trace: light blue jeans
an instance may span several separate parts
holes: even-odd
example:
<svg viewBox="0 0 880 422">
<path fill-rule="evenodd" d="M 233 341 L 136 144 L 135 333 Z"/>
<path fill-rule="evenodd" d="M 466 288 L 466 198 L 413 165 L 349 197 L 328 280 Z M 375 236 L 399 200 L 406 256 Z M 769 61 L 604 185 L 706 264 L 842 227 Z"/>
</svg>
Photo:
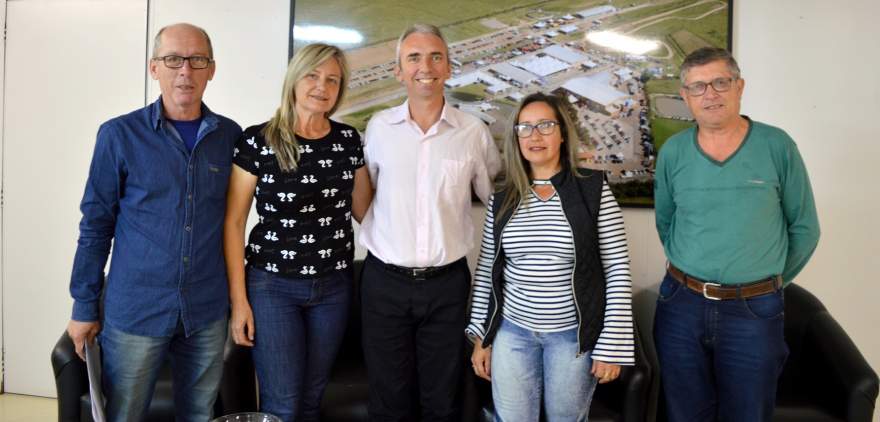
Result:
<svg viewBox="0 0 880 422">
<path fill-rule="evenodd" d="M 578 348 L 576 328 L 560 332 L 544 333 L 528 330 L 503 319 L 492 346 L 491 368 L 492 388 L 496 422 L 538 422 L 541 413 L 542 395 L 546 422 L 560 422 L 587 421 L 591 400 L 598 380 L 591 374 L 592 360 L 589 353 L 577 356 Z"/>
<path fill-rule="evenodd" d="M 223 370 L 223 354 L 227 331 L 227 320 L 223 318 L 186 337 L 180 324 L 173 335 L 165 337 L 151 337 L 129 334 L 110 327 L 104 327 L 100 335 L 102 351 L 103 391 L 107 399 L 106 410 L 107 421 L 138 421 L 143 420 L 152 398 L 159 372 L 166 358 L 170 358 L 173 382 L 175 417 L 176 421 L 208 422 L 212 419 L 213 408 L 218 392 Z"/>
</svg>

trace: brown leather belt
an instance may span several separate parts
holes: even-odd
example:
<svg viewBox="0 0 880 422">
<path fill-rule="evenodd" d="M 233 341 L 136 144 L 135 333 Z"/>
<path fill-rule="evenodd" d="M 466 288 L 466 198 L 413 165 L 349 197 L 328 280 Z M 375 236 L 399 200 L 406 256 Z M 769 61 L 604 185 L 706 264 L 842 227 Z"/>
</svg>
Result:
<svg viewBox="0 0 880 422">
<path fill-rule="evenodd" d="M 762 295 L 776 291 L 782 287 L 782 280 L 780 276 L 773 276 L 757 281 L 735 285 L 722 285 L 718 283 L 705 281 L 695 277 L 686 274 L 669 262 L 667 269 L 669 274 L 676 280 L 695 292 L 702 294 L 705 298 L 715 300 L 746 298 Z"/>
</svg>

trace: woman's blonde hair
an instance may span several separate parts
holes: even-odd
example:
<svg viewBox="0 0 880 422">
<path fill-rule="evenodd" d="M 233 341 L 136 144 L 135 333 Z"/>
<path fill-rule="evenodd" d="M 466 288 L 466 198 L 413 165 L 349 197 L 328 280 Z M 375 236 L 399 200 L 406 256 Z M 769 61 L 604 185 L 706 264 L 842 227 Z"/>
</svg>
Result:
<svg viewBox="0 0 880 422">
<path fill-rule="evenodd" d="M 321 43 L 313 43 L 305 46 L 295 53 L 289 62 L 282 89 L 282 101 L 274 115 L 269 121 L 262 131 L 268 145 L 275 153 L 281 171 L 295 171 L 300 157 L 299 145 L 295 136 L 297 122 L 295 88 L 297 83 L 303 78 L 326 61 L 331 58 L 336 60 L 341 70 L 341 78 L 339 82 L 339 92 L 336 102 L 326 114 L 328 118 L 337 110 L 344 96 L 349 78 L 348 67 L 342 50 L 335 46 Z"/>
<path fill-rule="evenodd" d="M 577 169 L 578 165 L 578 135 L 572 119 L 576 116 L 575 111 L 559 96 L 537 92 L 529 95 L 523 99 L 513 116 L 509 131 L 503 142 L 503 154 L 505 181 L 502 190 L 505 194 L 503 203 L 501 205 L 499 215 L 511 209 L 526 195 L 532 183 L 530 163 L 523 157 L 519 145 L 519 138 L 514 127 L 519 121 L 520 114 L 524 108 L 533 103 L 542 102 L 548 105 L 553 110 L 563 142 L 560 148 L 560 161 L 563 171 L 570 171 L 574 176 L 579 177 Z"/>
</svg>

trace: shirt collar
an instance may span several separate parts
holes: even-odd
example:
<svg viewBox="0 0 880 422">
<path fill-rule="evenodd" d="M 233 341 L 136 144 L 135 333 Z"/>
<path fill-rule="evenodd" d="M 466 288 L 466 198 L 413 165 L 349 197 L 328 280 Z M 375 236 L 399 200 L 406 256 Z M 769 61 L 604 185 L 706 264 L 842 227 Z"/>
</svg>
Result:
<svg viewBox="0 0 880 422">
<path fill-rule="evenodd" d="M 411 118 L 407 99 L 404 103 L 392 109 L 392 110 L 388 118 L 388 124 L 399 124 L 408 121 L 413 121 Z M 454 128 L 459 127 L 459 121 L 456 114 L 456 110 L 451 110 L 454 108 L 449 103 L 449 101 L 444 98 L 444 105 L 442 109 L 439 121 L 445 122 Z"/>
<path fill-rule="evenodd" d="M 157 131 L 164 126 L 167 120 L 163 113 L 164 109 L 161 94 L 158 99 L 149 106 L 150 121 L 153 129 Z M 218 120 L 217 116 L 202 102 L 200 107 L 201 107 L 202 127 L 212 128 L 217 125 Z"/>
</svg>

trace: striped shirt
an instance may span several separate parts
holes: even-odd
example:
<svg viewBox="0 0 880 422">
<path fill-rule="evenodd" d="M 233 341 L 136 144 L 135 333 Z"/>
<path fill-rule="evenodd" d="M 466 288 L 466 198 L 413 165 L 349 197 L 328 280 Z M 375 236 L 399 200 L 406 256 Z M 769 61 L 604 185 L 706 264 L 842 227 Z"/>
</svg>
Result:
<svg viewBox="0 0 880 422">
<path fill-rule="evenodd" d="M 570 225 L 564 214 L 558 193 L 543 201 L 530 191 L 505 227 L 500 239 L 505 252 L 504 279 L 504 306 L 501 311 L 504 318 L 517 325 L 536 332 L 553 332 L 576 328 L 578 323 L 573 291 L 574 248 Z M 592 354 L 593 359 L 616 364 L 630 365 L 634 364 L 634 347 L 631 302 L 631 281 L 628 250 L 622 213 L 607 184 L 603 184 L 598 221 L 598 247 L 606 282 L 606 305 L 603 328 Z M 493 231 L 494 217 L 491 212 L 494 196 L 490 202 L 483 230 L 482 245 L 472 295 L 471 319 L 466 333 L 482 338 L 491 290 L 491 274 L 495 248 Z"/>
</svg>

